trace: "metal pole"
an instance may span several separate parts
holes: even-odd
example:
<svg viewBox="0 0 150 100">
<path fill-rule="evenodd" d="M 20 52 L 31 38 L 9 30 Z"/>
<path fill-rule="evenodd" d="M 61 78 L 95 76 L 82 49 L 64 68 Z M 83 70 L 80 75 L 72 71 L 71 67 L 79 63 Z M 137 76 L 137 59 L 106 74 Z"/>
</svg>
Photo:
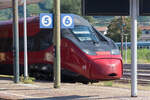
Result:
<svg viewBox="0 0 150 100">
<path fill-rule="evenodd" d="M 27 79 L 28 77 L 28 60 L 27 57 L 28 59 L 27 48 L 27 27 L 26 14 L 26 0 L 24 0 L 24 78 Z"/>
<path fill-rule="evenodd" d="M 132 22 L 131 20 L 132 28 L 131 33 L 132 31 L 131 40 L 131 96 L 133 97 L 137 97 L 137 0 L 132 0 L 131 9 L 131 16 Z"/>
<path fill-rule="evenodd" d="M 122 23 L 121 28 L 121 55 L 123 58 L 123 17 L 121 15 L 121 25 Z"/>
<path fill-rule="evenodd" d="M 126 39 L 125 46 L 125 64 L 127 64 L 127 34 L 125 34 L 125 41 Z"/>
<path fill-rule="evenodd" d="M 12 2 L 13 6 L 12 4 L 13 8 L 13 51 L 14 65 L 14 83 L 18 83 L 19 81 L 19 36 L 18 21 L 18 0 L 13 0 L 13 4 Z"/>
<path fill-rule="evenodd" d="M 61 81 L 60 76 L 61 75 L 60 72 L 61 74 L 60 69 L 61 71 L 60 66 L 61 62 L 60 53 L 60 34 L 61 36 L 60 29 L 60 0 L 54 0 L 54 31 L 55 37 L 54 35 L 55 39 L 54 40 L 55 44 L 54 42 L 55 52 L 55 57 L 54 61 L 55 59 L 54 64 L 54 88 L 59 88 L 60 86 L 60 79 Z"/>
</svg>

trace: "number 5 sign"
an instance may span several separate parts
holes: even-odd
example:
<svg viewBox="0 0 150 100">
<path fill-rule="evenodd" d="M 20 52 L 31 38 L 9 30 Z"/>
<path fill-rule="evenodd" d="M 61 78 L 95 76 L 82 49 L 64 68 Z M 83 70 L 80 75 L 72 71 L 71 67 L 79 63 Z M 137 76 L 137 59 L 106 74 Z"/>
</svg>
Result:
<svg viewBox="0 0 150 100">
<path fill-rule="evenodd" d="M 41 13 L 40 16 L 40 28 L 53 28 L 53 15 L 48 13 Z M 61 28 L 74 28 L 74 18 L 73 14 L 61 14 Z"/>
<path fill-rule="evenodd" d="M 74 21 L 73 14 L 61 14 L 61 28 L 74 28 Z"/>
<path fill-rule="evenodd" d="M 40 28 L 53 28 L 53 18 L 52 14 L 45 13 L 41 13 L 40 16 Z"/>
</svg>

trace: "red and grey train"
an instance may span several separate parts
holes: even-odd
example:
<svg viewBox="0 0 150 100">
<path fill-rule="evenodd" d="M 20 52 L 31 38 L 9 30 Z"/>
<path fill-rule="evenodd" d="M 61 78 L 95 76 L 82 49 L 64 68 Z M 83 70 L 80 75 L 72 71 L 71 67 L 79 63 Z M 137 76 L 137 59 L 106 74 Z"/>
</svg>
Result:
<svg viewBox="0 0 150 100">
<path fill-rule="evenodd" d="M 108 38 L 103 35 L 90 25 L 88 21 L 81 17 L 77 15 L 74 15 L 74 24 L 76 26 L 72 29 L 61 29 L 61 65 L 62 73 L 63 73 L 70 76 L 83 76 L 88 79 L 93 80 L 105 80 L 118 79 L 122 77 L 122 69 L 123 65 L 121 56 L 118 48 L 111 39 Z M 27 38 L 28 40 L 27 45 L 28 53 L 29 73 L 33 74 L 38 72 L 43 73 L 47 73 L 52 76 L 53 68 L 54 49 L 53 42 L 53 29 L 40 29 L 39 26 L 39 17 L 31 17 L 27 19 L 27 32 L 28 36 Z M 4 21 L 0 23 L 0 64 L 1 70 L 5 68 L 5 73 L 11 71 L 13 62 L 13 38 L 12 21 Z M 19 20 L 19 38 L 20 60 L 20 69 L 23 69 L 24 60 L 23 49 L 24 51 L 23 40 L 23 20 Z M 6 69 L 6 65 L 10 65 L 10 67 Z"/>
</svg>

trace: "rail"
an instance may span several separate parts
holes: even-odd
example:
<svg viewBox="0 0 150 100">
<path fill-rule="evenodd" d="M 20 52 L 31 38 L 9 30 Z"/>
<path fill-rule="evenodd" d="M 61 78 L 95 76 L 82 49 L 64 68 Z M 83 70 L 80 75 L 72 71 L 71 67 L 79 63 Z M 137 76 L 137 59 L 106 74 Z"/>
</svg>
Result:
<svg viewBox="0 0 150 100">
<path fill-rule="evenodd" d="M 138 67 L 137 71 L 138 79 L 138 84 L 150 84 L 150 64 L 138 64 L 138 66 L 136 67 Z M 130 76 L 131 78 L 131 64 L 124 64 L 123 71 L 123 76 L 120 81 L 121 81 L 129 83 L 131 80 Z"/>
</svg>

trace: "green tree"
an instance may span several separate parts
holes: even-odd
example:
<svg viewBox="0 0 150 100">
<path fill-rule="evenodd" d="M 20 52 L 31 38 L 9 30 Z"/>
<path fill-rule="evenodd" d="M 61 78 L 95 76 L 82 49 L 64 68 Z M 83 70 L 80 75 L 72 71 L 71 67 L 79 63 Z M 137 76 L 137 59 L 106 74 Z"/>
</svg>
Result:
<svg viewBox="0 0 150 100">
<path fill-rule="evenodd" d="M 82 15 L 81 12 L 81 0 L 61 0 L 61 13 L 71 13 L 76 14 L 81 16 Z M 94 20 L 93 16 L 82 16 L 89 21 L 89 22 L 94 23 L 95 20 Z"/>
<path fill-rule="evenodd" d="M 121 36 L 122 30 L 123 28 L 123 34 L 128 34 L 128 42 L 132 40 L 130 40 L 131 38 L 131 22 L 130 18 L 125 18 L 124 21 L 124 25 L 121 18 L 122 17 L 116 18 L 116 16 L 108 26 L 108 34 L 106 36 L 110 37 L 112 39 L 116 42 L 120 42 L 121 40 Z M 137 37 L 139 38 L 141 34 L 141 32 L 139 28 L 138 29 Z"/>
<path fill-rule="evenodd" d="M 7 20 L 12 18 L 12 10 L 13 9 L 10 8 L 6 9 L 0 10 L 0 20 Z"/>
<path fill-rule="evenodd" d="M 47 12 L 51 12 L 52 14 L 53 10 L 52 12 L 53 8 L 53 0 L 45 0 L 42 2 L 38 3 L 39 6 L 42 11 Z"/>
<path fill-rule="evenodd" d="M 37 4 L 33 4 L 27 5 L 27 15 L 28 17 L 34 15 L 38 15 L 40 13 L 50 13 L 48 12 L 52 13 L 53 11 L 53 0 L 43 0 L 43 1 Z M 81 15 L 81 0 L 61 0 L 61 13 L 71 13 L 79 15 Z M 6 9 L 5 11 L 5 9 L 0 11 L 0 20 L 4 20 L 11 19 L 12 17 L 12 9 L 8 8 L 10 9 Z M 19 16 L 20 18 L 23 17 L 23 8 L 21 5 L 19 8 Z M 91 16 L 84 16 L 86 19 L 92 23 L 94 22 L 94 18 Z"/>
<path fill-rule="evenodd" d="M 27 12 L 28 16 L 37 15 L 41 13 L 42 13 L 42 11 L 39 6 L 38 4 L 31 4 L 27 6 Z"/>
<path fill-rule="evenodd" d="M 81 13 L 81 0 L 61 0 L 61 13 L 72 13 L 80 15 Z"/>
</svg>

